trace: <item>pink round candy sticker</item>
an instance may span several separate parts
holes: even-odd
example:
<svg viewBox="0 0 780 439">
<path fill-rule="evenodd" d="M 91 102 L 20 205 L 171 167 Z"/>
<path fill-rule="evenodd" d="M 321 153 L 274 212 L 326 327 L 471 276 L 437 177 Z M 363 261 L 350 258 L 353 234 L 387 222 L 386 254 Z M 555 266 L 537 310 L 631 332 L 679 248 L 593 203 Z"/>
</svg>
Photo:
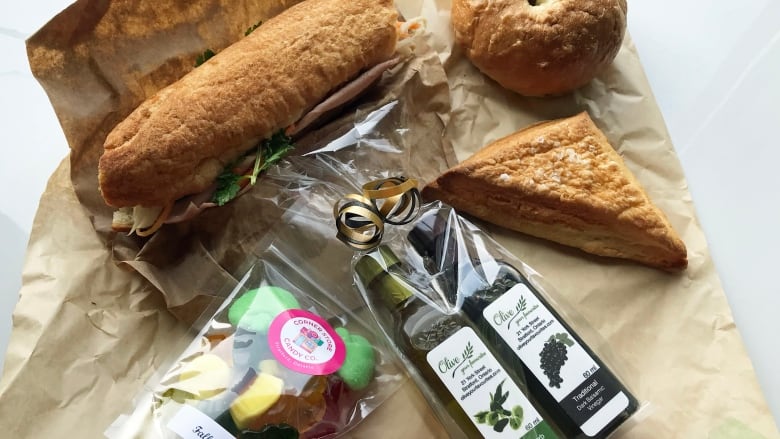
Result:
<svg viewBox="0 0 780 439">
<path fill-rule="evenodd" d="M 275 317 L 268 330 L 268 344 L 273 354 L 282 365 L 294 371 L 311 375 L 328 375 L 337 371 L 344 362 L 346 350 L 343 340 L 325 320 L 313 313 L 299 309 L 284 311 Z"/>
</svg>

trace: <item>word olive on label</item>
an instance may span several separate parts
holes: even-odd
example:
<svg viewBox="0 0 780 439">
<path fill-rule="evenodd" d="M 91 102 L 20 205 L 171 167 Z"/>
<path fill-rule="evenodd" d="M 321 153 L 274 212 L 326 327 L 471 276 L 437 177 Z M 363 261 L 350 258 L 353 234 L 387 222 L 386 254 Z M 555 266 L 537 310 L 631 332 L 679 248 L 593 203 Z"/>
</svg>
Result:
<svg viewBox="0 0 780 439">
<path fill-rule="evenodd" d="M 547 432 L 547 439 L 556 438 L 546 425 L 539 414 L 478 336 L 471 327 L 464 327 L 456 332 L 427 354 L 427 360 L 456 401 L 468 415 L 470 419 L 484 437 L 491 438 L 517 437 L 519 431 L 524 438 L 530 432 L 528 436 L 534 438 L 545 437 L 542 431 Z"/>
</svg>

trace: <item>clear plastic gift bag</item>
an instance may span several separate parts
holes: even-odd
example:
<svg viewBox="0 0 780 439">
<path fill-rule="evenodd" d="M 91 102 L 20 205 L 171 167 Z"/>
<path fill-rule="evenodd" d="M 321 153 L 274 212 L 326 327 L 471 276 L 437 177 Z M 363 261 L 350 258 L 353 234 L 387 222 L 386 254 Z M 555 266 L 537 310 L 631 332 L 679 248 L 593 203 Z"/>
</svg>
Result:
<svg viewBox="0 0 780 439">
<path fill-rule="evenodd" d="M 174 438 L 337 438 L 362 420 L 396 389 L 404 377 L 399 366 L 370 321 L 360 316 L 360 307 L 344 302 L 343 297 L 354 296 L 349 280 L 341 282 L 335 272 L 316 267 L 317 256 L 300 252 L 306 248 L 296 242 L 307 240 L 311 245 L 310 235 L 300 235 L 292 224 L 287 231 L 270 231 L 258 259 L 250 262 L 238 284 L 215 313 L 209 317 L 187 349 L 173 362 L 170 368 L 151 382 L 148 390 L 137 401 L 133 411 L 117 420 L 106 435 L 111 438 L 135 437 Z"/>
<path fill-rule="evenodd" d="M 640 403 L 607 360 L 611 353 L 603 341 L 561 298 L 539 274 L 506 251 L 477 226 L 460 216 L 449 206 L 437 202 L 424 205 L 415 220 L 388 230 L 378 248 L 357 255 L 354 264 L 355 281 L 389 340 L 393 342 L 409 371 L 453 436 L 480 437 L 562 438 L 609 437 L 620 427 L 627 429 L 636 422 L 625 422 L 640 409 Z"/>
</svg>

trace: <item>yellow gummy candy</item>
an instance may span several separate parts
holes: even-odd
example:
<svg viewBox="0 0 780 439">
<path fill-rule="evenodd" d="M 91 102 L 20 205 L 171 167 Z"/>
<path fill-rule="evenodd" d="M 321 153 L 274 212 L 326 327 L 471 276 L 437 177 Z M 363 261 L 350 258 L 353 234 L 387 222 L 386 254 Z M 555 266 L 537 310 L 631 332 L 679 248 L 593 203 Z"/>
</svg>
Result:
<svg viewBox="0 0 780 439">
<path fill-rule="evenodd" d="M 282 371 L 281 367 L 277 361 L 273 360 L 262 360 L 259 365 L 259 371 L 276 376 L 281 376 L 283 372 Z"/>
<path fill-rule="evenodd" d="M 264 413 L 277 402 L 281 395 L 284 383 L 281 379 L 266 373 L 260 373 L 250 387 L 233 401 L 230 407 L 230 412 L 237 427 L 241 428 L 245 428 L 252 419 Z"/>
</svg>

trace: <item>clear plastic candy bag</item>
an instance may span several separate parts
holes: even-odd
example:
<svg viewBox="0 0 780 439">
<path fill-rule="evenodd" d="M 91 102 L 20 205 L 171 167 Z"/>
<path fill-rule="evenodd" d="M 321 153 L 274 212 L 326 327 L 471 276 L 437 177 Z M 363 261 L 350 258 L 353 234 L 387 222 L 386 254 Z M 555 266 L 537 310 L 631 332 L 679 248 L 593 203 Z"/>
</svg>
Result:
<svg viewBox="0 0 780 439">
<path fill-rule="evenodd" d="M 258 259 L 250 262 L 242 278 L 219 309 L 210 317 L 189 346 L 138 401 L 133 412 L 118 419 L 107 433 L 108 438 L 142 437 L 147 438 L 335 438 L 350 430 L 393 393 L 404 377 L 395 357 L 377 334 L 376 327 L 359 315 L 360 307 L 343 299 L 356 296 L 348 278 L 348 252 L 342 255 L 347 264 L 341 275 L 316 267 L 319 256 L 306 252 L 305 241 L 321 255 L 328 250 L 308 234 L 300 234 L 294 225 L 285 221 L 266 238 Z M 302 215 L 297 221 L 311 222 Z"/>
</svg>

